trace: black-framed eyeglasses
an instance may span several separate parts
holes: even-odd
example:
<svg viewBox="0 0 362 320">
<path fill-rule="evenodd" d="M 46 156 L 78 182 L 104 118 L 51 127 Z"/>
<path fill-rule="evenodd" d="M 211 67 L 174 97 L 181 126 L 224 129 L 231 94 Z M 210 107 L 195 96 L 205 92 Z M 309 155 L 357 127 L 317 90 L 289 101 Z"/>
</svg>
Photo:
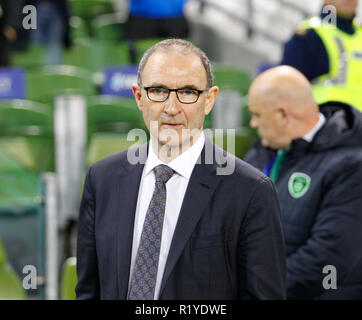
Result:
<svg viewBox="0 0 362 320">
<path fill-rule="evenodd" d="M 146 91 L 149 99 L 154 102 L 162 102 L 166 101 L 169 97 L 170 93 L 173 91 L 175 92 L 178 100 L 182 103 L 187 104 L 191 104 L 196 102 L 199 98 L 200 94 L 201 94 L 209 89 L 201 90 L 190 88 L 185 88 L 173 89 L 161 87 L 143 87 Z"/>
</svg>

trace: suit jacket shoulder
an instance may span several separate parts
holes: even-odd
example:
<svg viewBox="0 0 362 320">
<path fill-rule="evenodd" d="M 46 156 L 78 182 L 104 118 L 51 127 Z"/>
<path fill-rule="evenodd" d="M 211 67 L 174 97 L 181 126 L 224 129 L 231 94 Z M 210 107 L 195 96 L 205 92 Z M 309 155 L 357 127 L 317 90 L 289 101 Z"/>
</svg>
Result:
<svg viewBox="0 0 362 320">
<path fill-rule="evenodd" d="M 240 184 L 242 180 L 246 184 L 250 185 L 251 184 L 266 180 L 270 180 L 270 178 L 260 171 L 253 166 L 246 162 L 229 153 L 215 145 L 215 155 L 216 163 L 219 164 L 221 163 L 221 167 L 224 167 L 228 165 L 234 167 L 234 170 L 229 174 L 224 175 L 224 179 L 229 180 L 236 181 Z"/>
</svg>

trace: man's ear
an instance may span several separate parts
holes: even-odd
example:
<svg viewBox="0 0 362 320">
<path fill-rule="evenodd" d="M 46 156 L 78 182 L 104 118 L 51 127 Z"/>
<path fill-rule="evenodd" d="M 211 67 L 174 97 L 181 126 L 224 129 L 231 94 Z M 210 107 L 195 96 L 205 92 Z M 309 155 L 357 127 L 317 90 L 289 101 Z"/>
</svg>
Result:
<svg viewBox="0 0 362 320">
<path fill-rule="evenodd" d="M 141 92 L 141 88 L 137 85 L 132 85 L 132 91 L 136 101 L 138 107 L 142 112 L 142 106 L 141 99 L 142 95 Z"/>
<path fill-rule="evenodd" d="M 219 88 L 216 86 L 214 86 L 209 89 L 208 90 L 206 94 L 207 94 L 205 106 L 205 115 L 208 115 L 211 111 L 213 107 L 216 100 L 217 94 L 218 96 Z"/>
<path fill-rule="evenodd" d="M 282 106 L 277 108 L 277 114 L 278 120 L 283 127 L 286 127 L 288 125 L 289 121 L 290 114 L 288 109 Z"/>
</svg>

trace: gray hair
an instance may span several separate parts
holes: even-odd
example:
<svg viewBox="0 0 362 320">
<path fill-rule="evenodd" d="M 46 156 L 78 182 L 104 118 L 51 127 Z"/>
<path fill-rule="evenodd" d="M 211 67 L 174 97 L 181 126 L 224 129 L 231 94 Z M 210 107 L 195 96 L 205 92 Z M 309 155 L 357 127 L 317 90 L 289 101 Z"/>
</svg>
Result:
<svg viewBox="0 0 362 320">
<path fill-rule="evenodd" d="M 157 43 L 151 47 L 145 52 L 140 61 L 138 70 L 137 79 L 138 84 L 140 87 L 142 80 L 142 73 L 147 62 L 150 56 L 157 51 L 169 52 L 170 51 L 176 51 L 184 54 L 188 54 L 193 53 L 199 56 L 202 63 L 205 69 L 207 77 L 207 84 L 208 88 L 212 87 L 213 85 L 214 78 L 210 61 L 204 52 L 189 41 L 181 39 L 167 39 Z"/>
</svg>

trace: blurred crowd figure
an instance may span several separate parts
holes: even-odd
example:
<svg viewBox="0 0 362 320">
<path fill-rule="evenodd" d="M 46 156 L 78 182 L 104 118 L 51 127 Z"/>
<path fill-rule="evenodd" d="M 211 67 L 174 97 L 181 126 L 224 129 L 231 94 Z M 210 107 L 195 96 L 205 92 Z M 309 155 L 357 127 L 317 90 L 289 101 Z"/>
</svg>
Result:
<svg viewBox="0 0 362 320">
<path fill-rule="evenodd" d="M 63 59 L 63 53 L 64 49 L 70 47 L 71 43 L 69 22 L 70 14 L 69 4 L 67 0 L 33 0 L 32 3 L 37 9 L 37 28 L 33 31 L 32 38 L 33 42 L 41 45 L 45 47 L 47 52 L 47 64 L 61 64 Z"/>
<path fill-rule="evenodd" d="M 130 44 L 130 53 L 132 62 L 136 63 L 136 55 L 132 44 L 134 40 L 153 38 L 187 38 L 189 34 L 189 26 L 184 14 L 184 7 L 187 0 L 129 0 L 128 7 L 128 18 L 126 26 L 126 37 Z"/>
<path fill-rule="evenodd" d="M 68 0 L 0 0 L 0 66 L 11 66 L 11 51 L 16 50 L 24 51 L 28 49 L 29 44 L 34 43 L 43 46 L 46 50 L 47 59 L 46 64 L 58 64 L 62 63 L 62 57 L 64 48 L 70 47 L 71 41 L 69 23 L 70 12 Z M 23 13 L 23 8 L 28 5 L 33 5 L 36 9 L 36 29 L 25 29 L 22 24 L 24 17 L 27 12 Z"/>
<path fill-rule="evenodd" d="M 315 100 L 310 83 L 298 70 L 289 66 L 280 66 L 268 70 L 258 76 L 252 84 L 249 91 L 249 108 L 252 114 L 250 125 L 257 130 L 261 139 L 246 156 L 245 160 L 262 171 L 274 181 L 278 192 L 281 208 L 287 260 L 287 299 L 362 299 L 362 231 L 362 195 L 361 191 L 362 171 L 362 113 L 348 104 L 334 101 L 318 105 Z"/>
<path fill-rule="evenodd" d="M 4 0 L 0 0 L 0 67 L 10 66 L 10 50 L 13 43 L 17 40 L 18 36 L 18 31 L 21 26 L 22 1 Z"/>
<path fill-rule="evenodd" d="M 312 82 L 314 95 L 319 103 L 334 100 L 339 100 L 352 104 L 358 109 L 362 111 L 362 92 L 361 88 L 362 78 L 362 23 L 355 18 L 359 0 L 325 0 L 319 17 L 313 17 L 302 22 L 296 32 L 286 44 L 281 62 L 281 65 L 289 65 L 294 67 L 300 71 Z M 335 11 L 331 10 L 331 6 L 335 6 Z M 337 16 L 334 15 L 336 10 Z"/>
</svg>

